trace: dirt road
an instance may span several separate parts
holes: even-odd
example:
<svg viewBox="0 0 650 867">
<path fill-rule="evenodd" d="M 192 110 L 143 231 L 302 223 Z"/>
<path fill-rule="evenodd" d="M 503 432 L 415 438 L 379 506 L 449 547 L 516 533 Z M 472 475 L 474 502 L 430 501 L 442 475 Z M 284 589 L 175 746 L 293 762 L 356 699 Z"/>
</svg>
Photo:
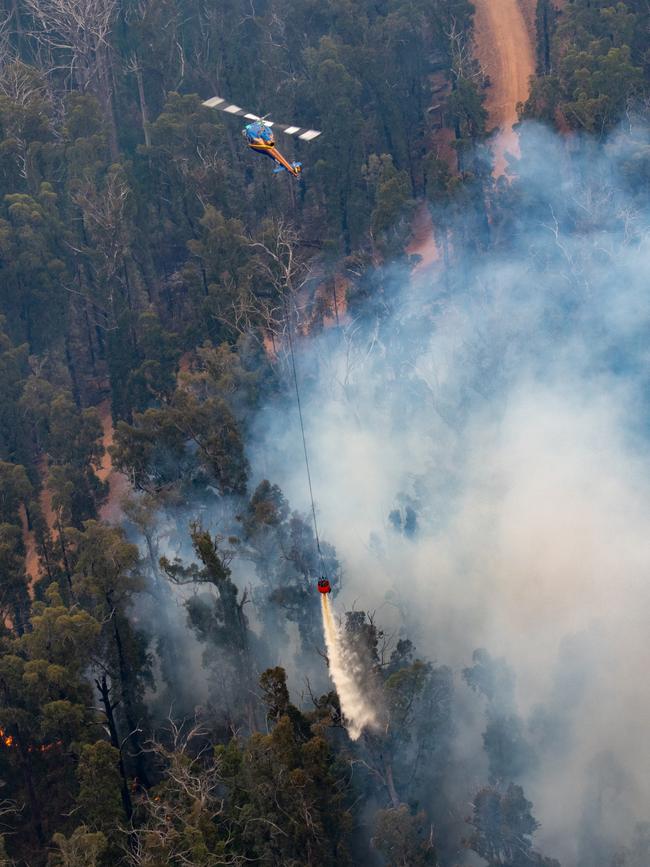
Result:
<svg viewBox="0 0 650 867">
<path fill-rule="evenodd" d="M 411 270 L 413 274 L 425 271 L 439 260 L 439 253 L 436 241 L 434 228 L 429 207 L 423 201 L 419 206 L 415 214 L 412 225 L 412 238 L 406 249 L 407 254 L 418 254 L 421 258 L 417 265 Z"/>
<path fill-rule="evenodd" d="M 516 104 L 527 99 L 529 78 L 535 72 L 535 58 L 533 38 L 525 19 L 532 20 L 531 11 L 535 0 L 474 0 L 476 12 L 474 24 L 477 56 L 492 81 L 486 93 L 486 107 L 489 113 L 488 127 L 493 128 L 498 127 L 500 131 L 494 144 L 495 162 L 494 175 L 499 176 L 505 172 L 506 165 L 505 152 L 518 153 L 518 139 L 511 126 L 517 121 Z"/>
<path fill-rule="evenodd" d="M 114 433 L 111 410 L 110 400 L 106 399 L 97 407 L 101 420 L 103 431 L 102 443 L 105 449 L 101 467 L 95 472 L 102 481 L 108 481 L 109 487 L 108 497 L 99 510 L 100 519 L 110 523 L 118 523 L 121 516 L 121 501 L 128 491 L 128 480 L 123 474 L 114 469 L 108 448 L 113 445 Z"/>
</svg>

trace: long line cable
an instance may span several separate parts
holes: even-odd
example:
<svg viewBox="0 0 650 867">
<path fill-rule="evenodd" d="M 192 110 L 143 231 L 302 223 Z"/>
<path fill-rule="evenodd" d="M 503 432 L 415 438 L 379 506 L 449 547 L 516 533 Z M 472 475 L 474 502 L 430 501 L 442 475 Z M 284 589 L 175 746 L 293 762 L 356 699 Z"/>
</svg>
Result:
<svg viewBox="0 0 650 867">
<path fill-rule="evenodd" d="M 283 298 L 287 323 L 290 354 L 292 371 L 298 411 L 308 484 L 316 543 L 322 574 L 324 577 L 324 562 L 320 544 L 313 489 L 305 430 L 295 356 L 292 333 L 291 316 L 287 301 L 286 294 L 283 292 Z"/>
</svg>

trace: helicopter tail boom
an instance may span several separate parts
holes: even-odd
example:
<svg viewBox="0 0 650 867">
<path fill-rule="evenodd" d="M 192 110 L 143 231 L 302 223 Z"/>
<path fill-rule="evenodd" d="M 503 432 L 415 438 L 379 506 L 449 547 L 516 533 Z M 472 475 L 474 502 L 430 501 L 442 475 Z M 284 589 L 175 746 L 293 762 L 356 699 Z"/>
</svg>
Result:
<svg viewBox="0 0 650 867">
<path fill-rule="evenodd" d="M 249 147 L 256 152 L 266 155 L 273 159 L 279 166 L 287 171 L 295 177 L 298 177 L 301 171 L 301 165 L 298 163 L 290 163 L 277 149 L 274 145 L 269 145 L 262 143 L 249 143 Z"/>
</svg>

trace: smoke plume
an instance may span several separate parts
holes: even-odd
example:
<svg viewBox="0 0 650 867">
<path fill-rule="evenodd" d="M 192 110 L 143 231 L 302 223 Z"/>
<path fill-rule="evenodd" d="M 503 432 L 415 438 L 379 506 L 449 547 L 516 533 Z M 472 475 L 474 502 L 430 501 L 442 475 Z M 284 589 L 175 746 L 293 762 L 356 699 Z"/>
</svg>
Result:
<svg viewBox="0 0 650 867">
<path fill-rule="evenodd" d="M 506 659 L 516 675 L 516 707 L 535 758 L 520 779 L 541 823 L 538 844 L 566 866 L 608 864 L 608 853 L 632 835 L 635 823 L 650 818 L 650 757 L 646 727 L 650 714 L 648 611 L 650 607 L 650 450 L 649 445 L 650 215 L 636 183 L 650 152 L 647 129 L 630 128 L 601 147 L 565 141 L 534 125 L 524 125 L 516 180 L 489 199 L 487 225 L 472 211 L 434 213 L 439 249 L 449 251 L 449 261 L 413 277 L 406 267 L 386 268 L 365 309 L 359 306 L 345 325 L 304 343 L 298 362 L 305 388 L 304 405 L 318 513 L 323 536 L 334 543 L 343 566 L 341 602 L 374 611 L 383 624 L 414 639 L 420 653 L 456 668 L 458 701 L 476 702 L 459 675 L 477 646 Z M 286 424 L 286 415 L 270 405 L 260 416 L 259 450 L 252 456 L 259 474 L 276 479 L 294 504 L 308 511 L 297 427 Z M 325 619 L 333 677 L 355 734 L 367 718 L 336 655 L 335 634 Z M 478 768 L 483 747 L 479 732 L 458 746 Z"/>
</svg>

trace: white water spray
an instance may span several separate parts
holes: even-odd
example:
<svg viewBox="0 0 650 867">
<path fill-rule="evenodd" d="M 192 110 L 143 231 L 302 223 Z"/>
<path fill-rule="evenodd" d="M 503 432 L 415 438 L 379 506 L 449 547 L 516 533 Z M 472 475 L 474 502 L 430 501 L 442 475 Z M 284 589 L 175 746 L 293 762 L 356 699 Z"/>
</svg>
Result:
<svg viewBox="0 0 650 867">
<path fill-rule="evenodd" d="M 352 740 L 358 740 L 364 728 L 377 728 L 378 724 L 377 716 L 373 708 L 364 697 L 354 664 L 345 650 L 339 628 L 335 623 L 327 594 L 322 594 L 321 599 L 324 632 L 331 676 L 338 694 L 343 715 L 346 721 L 348 733 Z"/>
</svg>

